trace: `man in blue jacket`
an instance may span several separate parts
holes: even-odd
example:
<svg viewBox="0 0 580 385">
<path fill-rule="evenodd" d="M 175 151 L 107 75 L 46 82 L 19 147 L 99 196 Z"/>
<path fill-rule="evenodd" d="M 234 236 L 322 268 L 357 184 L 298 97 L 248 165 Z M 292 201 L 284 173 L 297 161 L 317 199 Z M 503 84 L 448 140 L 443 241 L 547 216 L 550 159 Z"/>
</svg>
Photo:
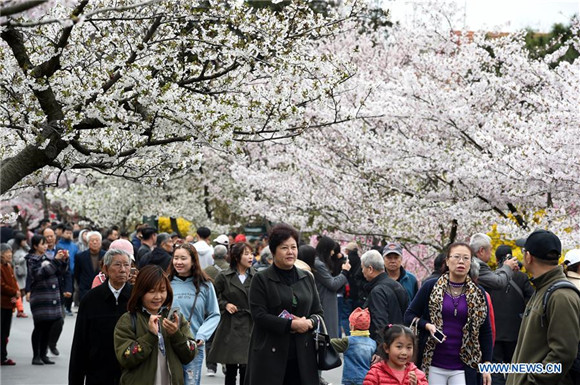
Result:
<svg viewBox="0 0 580 385">
<path fill-rule="evenodd" d="M 63 230 L 60 238 L 56 245 L 56 248 L 65 250 L 68 252 L 69 262 L 69 270 L 72 274 L 74 272 L 76 255 L 78 251 L 78 246 L 73 240 L 73 230 L 72 226 L 67 224 L 63 226 Z M 66 314 L 69 316 L 74 316 L 71 309 L 73 297 L 66 297 L 64 302 Z M 74 283 L 73 288 L 72 294 L 74 295 Z"/>
<path fill-rule="evenodd" d="M 402 257 L 403 253 L 401 245 L 394 243 L 388 243 L 383 250 L 383 255 L 385 268 L 390 278 L 400 283 L 404 287 L 408 294 L 409 298 L 409 303 L 412 301 L 418 290 L 417 278 L 411 273 L 405 270 L 402 266 Z"/>
</svg>

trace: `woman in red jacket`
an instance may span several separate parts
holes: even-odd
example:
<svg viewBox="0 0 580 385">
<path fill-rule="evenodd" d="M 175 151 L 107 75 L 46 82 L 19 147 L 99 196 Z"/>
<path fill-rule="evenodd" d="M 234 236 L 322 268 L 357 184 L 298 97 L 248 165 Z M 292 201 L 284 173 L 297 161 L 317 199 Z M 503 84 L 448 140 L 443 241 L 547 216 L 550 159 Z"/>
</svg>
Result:
<svg viewBox="0 0 580 385">
<path fill-rule="evenodd" d="M 14 361 L 7 358 L 7 345 L 10 332 L 13 311 L 16 305 L 16 301 L 20 298 L 20 291 L 11 265 L 12 257 L 12 248 L 6 243 L 0 244 L 1 264 L 1 275 L 0 279 L 1 289 L 1 311 L 0 315 L 1 361 L 1 366 L 10 365 L 15 365 Z"/>
<path fill-rule="evenodd" d="M 413 362 L 416 343 L 416 338 L 412 331 L 408 327 L 401 325 L 387 325 L 381 332 L 381 337 L 384 342 L 378 352 L 384 360 L 372 365 L 364 380 L 363 385 L 429 385 L 424 372 L 418 369 Z"/>
</svg>

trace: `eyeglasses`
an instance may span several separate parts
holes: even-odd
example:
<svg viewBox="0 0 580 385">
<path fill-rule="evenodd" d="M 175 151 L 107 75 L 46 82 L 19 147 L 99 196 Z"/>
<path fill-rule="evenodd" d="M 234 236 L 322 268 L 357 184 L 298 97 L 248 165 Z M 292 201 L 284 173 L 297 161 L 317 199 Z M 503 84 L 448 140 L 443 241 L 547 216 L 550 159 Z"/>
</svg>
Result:
<svg viewBox="0 0 580 385">
<path fill-rule="evenodd" d="M 471 256 L 469 255 L 450 255 L 449 258 L 457 261 L 462 260 L 465 262 L 467 262 L 471 260 Z"/>
</svg>

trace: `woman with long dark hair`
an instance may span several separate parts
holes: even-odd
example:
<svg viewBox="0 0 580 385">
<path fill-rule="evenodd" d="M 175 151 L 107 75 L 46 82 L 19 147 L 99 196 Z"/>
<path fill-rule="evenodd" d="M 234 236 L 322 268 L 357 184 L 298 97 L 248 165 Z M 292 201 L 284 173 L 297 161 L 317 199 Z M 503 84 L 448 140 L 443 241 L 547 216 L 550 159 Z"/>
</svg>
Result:
<svg viewBox="0 0 580 385">
<path fill-rule="evenodd" d="M 221 363 L 226 365 L 225 385 L 235 385 L 238 370 L 240 374 L 240 385 L 243 385 L 248 357 L 248 350 L 252 326 L 252 320 L 248 296 L 250 285 L 255 274 L 255 270 L 251 267 L 253 260 L 253 250 L 249 244 L 240 242 L 233 245 L 230 251 L 230 269 L 220 272 L 216 278 L 215 286 L 221 313 L 221 318 L 212 344 L 212 348 L 208 356 L 208 361 Z"/>
<path fill-rule="evenodd" d="M 331 272 L 334 270 L 334 264 L 332 258 L 335 252 L 336 242 L 327 236 L 321 236 L 316 247 L 316 257 L 314 265 L 315 268 L 313 272 L 321 303 L 324 310 L 324 317 L 329 336 L 332 338 L 338 338 L 339 336 L 337 293 L 347 284 L 349 271 L 351 267 L 347 260 L 341 266 L 340 273 L 336 276 L 332 276 Z"/>
<path fill-rule="evenodd" d="M 34 329 L 32 333 L 33 365 L 54 364 L 47 356 L 50 331 L 54 323 L 62 320 L 61 290 L 59 277 L 68 274 L 68 253 L 61 249 L 55 254 L 54 259 L 49 259 L 45 254 L 47 247 L 46 238 L 41 235 L 34 235 L 31 240 L 31 253 L 26 257 L 28 270 L 31 279 L 30 290 L 30 305 L 34 323 Z"/>
<path fill-rule="evenodd" d="M 119 320 L 116 325 L 114 335 L 114 343 L 116 356 L 122 369 L 120 385 L 126 384 L 155 385 L 161 384 L 184 385 L 183 365 L 193 360 L 197 351 L 197 347 L 187 321 L 179 311 L 170 311 L 173 298 L 173 292 L 167 274 L 157 265 L 147 265 L 140 270 L 127 305 L 128 311 Z"/>
<path fill-rule="evenodd" d="M 173 307 L 177 307 L 190 323 L 191 332 L 195 338 L 198 349 L 198 353 L 195 359 L 183 366 L 185 385 L 200 385 L 202 366 L 205 354 L 205 343 L 213 334 L 220 320 L 220 313 L 216 294 L 211 279 L 201 268 L 198 254 L 194 246 L 188 243 L 183 244 L 175 245 L 172 262 L 169 266 L 168 270 L 174 297 Z"/>
</svg>

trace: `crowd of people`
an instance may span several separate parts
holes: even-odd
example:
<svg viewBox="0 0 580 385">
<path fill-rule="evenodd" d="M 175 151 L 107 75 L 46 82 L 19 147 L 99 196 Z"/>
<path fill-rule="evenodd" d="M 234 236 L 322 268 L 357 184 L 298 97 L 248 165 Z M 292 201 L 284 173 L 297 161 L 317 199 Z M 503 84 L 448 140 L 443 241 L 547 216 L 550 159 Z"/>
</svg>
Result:
<svg viewBox="0 0 580 385">
<path fill-rule="evenodd" d="M 2 366 L 16 365 L 7 353 L 12 317 L 27 317 L 22 300 L 29 301 L 34 324 L 31 334 L 32 365 L 53 365 L 50 355 L 60 355 L 57 345 L 65 321 L 78 305 L 69 368 L 69 384 L 109 384 L 200 385 L 204 360 L 207 376 L 215 376 L 220 363 L 225 376 L 225 384 L 327 384 L 318 366 L 319 352 L 312 334 L 323 326 L 330 338 L 330 347 L 343 354 L 342 384 L 448 384 L 519 385 L 530 384 L 580 384 L 580 361 L 577 357 L 580 333 L 580 249 L 568 250 L 561 265 L 562 244 L 556 234 L 538 229 L 516 243 L 522 248 L 522 263 L 512 256 L 513 250 L 505 244 L 494 249 L 498 267 L 494 271 L 488 266 L 493 250 L 489 236 L 478 232 L 466 242 L 453 242 L 434 261 L 433 273 L 422 282 L 403 266 L 404 248 L 394 241 L 365 250 L 354 241 L 343 245 L 328 236 L 318 236 L 315 248 L 304 243 L 297 230 L 286 224 L 275 225 L 267 235 L 250 243 L 243 234 L 221 234 L 213 237 L 210 228 L 199 227 L 195 236 L 163 233 L 143 224 L 132 234 L 123 233 L 116 227 L 100 231 L 44 221 L 34 233 L 2 232 L 1 255 L 1 312 Z M 482 370 L 482 363 L 520 363 L 561 364 L 561 370 L 518 372 L 506 370 Z"/>
</svg>

